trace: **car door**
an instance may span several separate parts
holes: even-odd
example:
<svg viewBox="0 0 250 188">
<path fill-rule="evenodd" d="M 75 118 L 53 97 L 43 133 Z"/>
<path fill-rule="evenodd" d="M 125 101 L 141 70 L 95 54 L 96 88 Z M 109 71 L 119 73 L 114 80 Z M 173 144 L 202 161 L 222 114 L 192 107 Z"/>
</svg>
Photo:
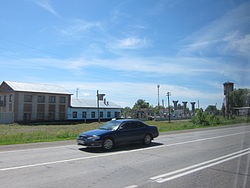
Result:
<svg viewBox="0 0 250 188">
<path fill-rule="evenodd" d="M 145 131 L 146 127 L 144 126 L 146 125 L 139 121 L 134 121 L 130 123 L 132 124 L 131 126 L 131 130 L 133 130 L 132 133 L 133 131 L 132 135 L 133 133 L 133 139 L 131 140 L 136 141 L 142 141 L 144 137 L 146 132 Z"/>
<path fill-rule="evenodd" d="M 117 139 L 116 139 L 119 144 L 123 144 L 132 142 L 141 141 L 143 138 L 145 134 L 145 126 L 141 122 L 131 121 L 130 122 L 126 122 L 119 127 L 117 134 Z"/>
<path fill-rule="evenodd" d="M 119 144 L 124 144 L 132 142 L 135 138 L 134 139 L 135 135 L 134 132 L 132 128 L 132 122 L 123 122 L 125 123 L 121 124 L 117 131 L 116 136 L 116 143 Z"/>
</svg>

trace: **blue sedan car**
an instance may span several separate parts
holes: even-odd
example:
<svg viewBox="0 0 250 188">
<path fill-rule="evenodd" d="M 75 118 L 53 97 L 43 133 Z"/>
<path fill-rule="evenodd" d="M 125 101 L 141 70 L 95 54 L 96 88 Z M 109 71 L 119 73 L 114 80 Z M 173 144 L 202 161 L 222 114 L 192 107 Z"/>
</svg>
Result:
<svg viewBox="0 0 250 188">
<path fill-rule="evenodd" d="M 97 129 L 89 131 L 82 133 L 77 137 L 77 141 L 78 145 L 81 145 L 89 147 L 101 147 L 106 150 L 110 150 L 115 146 L 131 143 L 137 142 L 141 142 L 146 145 L 149 145 L 153 139 L 159 135 L 159 133 L 157 127 L 148 125 L 140 121 L 136 120 L 132 120 L 126 119 L 128 120 L 113 120 L 106 123 Z"/>
</svg>

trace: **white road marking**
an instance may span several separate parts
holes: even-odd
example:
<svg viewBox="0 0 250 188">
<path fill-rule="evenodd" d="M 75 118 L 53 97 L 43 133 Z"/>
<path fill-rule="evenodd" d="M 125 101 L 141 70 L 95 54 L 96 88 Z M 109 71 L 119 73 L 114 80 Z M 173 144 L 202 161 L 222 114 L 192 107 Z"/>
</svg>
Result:
<svg viewBox="0 0 250 188">
<path fill-rule="evenodd" d="M 135 185 L 130 185 L 132 186 L 123 187 L 126 188 L 137 188 L 139 186 Z"/>
<path fill-rule="evenodd" d="M 28 165 L 19 166 L 11 167 L 4 168 L 0 169 L 0 171 L 5 171 L 18 169 L 34 167 L 47 165 L 61 163 L 69 162 L 73 161 L 77 161 L 86 159 L 90 159 L 102 157 L 111 156 L 120 154 L 136 152 L 141 151 L 156 149 L 165 147 L 169 147 L 179 145 L 202 141 L 214 139 L 226 137 L 243 134 L 249 133 L 250 131 L 245 131 L 247 132 L 242 132 L 231 134 L 220 136 L 213 137 L 200 139 L 188 141 L 176 143 L 166 145 L 162 145 L 158 146 L 144 148 L 133 150 L 124 151 L 108 153 L 103 154 L 99 155 L 95 155 L 86 157 L 75 158 L 71 159 L 61 160 L 49 162 L 40 163 Z"/>
<path fill-rule="evenodd" d="M 0 151 L 0 154 L 5 153 L 21 152 L 23 152 L 37 150 L 51 149 L 52 147 L 52 149 L 57 148 L 62 148 L 72 146 L 74 146 L 75 148 L 76 144 L 72 145 L 74 144 L 69 144 L 71 145 L 56 146 L 51 146 L 42 148 L 44 147 L 39 148 L 41 147 L 37 148 L 23 149 L 18 150 L 17 148 L 17 150 L 7 151 Z"/>
<path fill-rule="evenodd" d="M 161 178 L 175 174 L 185 171 L 201 166 L 214 162 L 218 161 L 219 160 L 226 159 L 224 158 L 230 157 L 237 154 L 241 154 L 240 153 L 249 151 L 249 148 L 243 150 L 241 150 L 237 152 L 236 152 L 226 155 L 210 160 L 197 164 L 184 168 L 170 172 L 156 176 L 149 178 L 152 180 L 160 179 Z"/>
<path fill-rule="evenodd" d="M 250 153 L 250 148 L 249 148 L 233 153 L 223 156 L 207 161 L 194 165 L 184 168 L 170 172 L 157 176 L 149 178 L 152 180 L 159 183 L 163 183 L 186 175 L 199 171 L 209 167 L 214 166 L 227 161 L 237 158 L 241 156 L 246 155 Z"/>
</svg>

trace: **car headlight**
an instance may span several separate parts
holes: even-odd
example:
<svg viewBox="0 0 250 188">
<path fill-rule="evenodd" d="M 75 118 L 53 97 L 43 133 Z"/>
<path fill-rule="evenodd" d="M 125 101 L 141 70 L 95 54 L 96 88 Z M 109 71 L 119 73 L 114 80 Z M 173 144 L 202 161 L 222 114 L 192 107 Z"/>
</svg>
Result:
<svg viewBox="0 0 250 188">
<path fill-rule="evenodd" d="M 88 138 L 90 140 L 94 141 L 100 139 L 100 136 L 94 135 L 93 136 Z"/>
</svg>

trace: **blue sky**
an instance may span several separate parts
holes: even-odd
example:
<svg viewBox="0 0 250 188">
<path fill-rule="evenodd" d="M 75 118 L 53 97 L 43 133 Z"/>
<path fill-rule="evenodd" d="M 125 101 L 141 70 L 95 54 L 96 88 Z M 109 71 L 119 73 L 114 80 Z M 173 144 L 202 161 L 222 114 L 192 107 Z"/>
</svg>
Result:
<svg viewBox="0 0 250 188">
<path fill-rule="evenodd" d="M 210 104 L 216 105 L 219 109 L 223 100 L 223 91 L 222 84 L 227 81 L 234 82 L 236 87 L 250 88 L 250 1 L 242 0 L 95 0 L 89 1 L 85 0 L 8 0 L 0 2 L 0 79 L 12 81 L 56 84 L 64 87 L 73 93 L 79 88 L 79 97 L 95 99 L 96 89 L 107 95 L 107 100 L 113 101 L 122 106 L 132 106 L 138 98 L 144 99 L 153 105 L 157 105 L 157 85 L 160 84 L 160 98 L 166 100 L 166 92 L 171 91 L 171 100 L 188 101 L 200 101 L 200 106 L 204 108 Z"/>
</svg>

